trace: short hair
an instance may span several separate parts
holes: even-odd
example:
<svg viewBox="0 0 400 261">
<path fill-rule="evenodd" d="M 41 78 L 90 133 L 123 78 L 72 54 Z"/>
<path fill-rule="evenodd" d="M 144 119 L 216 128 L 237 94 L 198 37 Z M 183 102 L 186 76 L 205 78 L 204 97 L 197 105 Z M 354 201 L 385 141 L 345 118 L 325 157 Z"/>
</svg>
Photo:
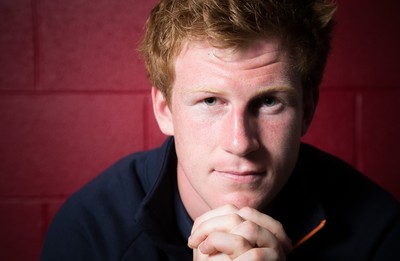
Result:
<svg viewBox="0 0 400 261">
<path fill-rule="evenodd" d="M 153 8 L 145 26 L 145 35 L 139 47 L 140 52 L 144 58 L 149 80 L 153 86 L 160 89 L 168 101 L 175 77 L 174 63 L 177 56 L 181 50 L 186 40 L 205 40 L 218 48 L 241 48 L 256 40 L 276 36 L 280 38 L 293 59 L 293 66 L 300 74 L 303 88 L 318 88 L 321 83 L 327 59 L 331 46 L 331 36 L 334 23 L 333 17 L 336 10 L 336 4 L 328 0 L 162 0 Z"/>
</svg>

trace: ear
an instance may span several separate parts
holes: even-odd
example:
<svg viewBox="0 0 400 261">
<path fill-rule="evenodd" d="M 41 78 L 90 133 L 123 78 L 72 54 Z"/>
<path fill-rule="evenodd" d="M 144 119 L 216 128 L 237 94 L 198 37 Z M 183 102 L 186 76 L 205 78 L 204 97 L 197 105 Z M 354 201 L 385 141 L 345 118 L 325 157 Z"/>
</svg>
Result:
<svg viewBox="0 0 400 261">
<path fill-rule="evenodd" d="M 166 135 L 172 136 L 174 134 L 173 127 L 172 114 L 167 101 L 164 95 L 158 88 L 154 87 L 152 87 L 151 95 L 152 97 L 153 108 L 154 114 L 158 124 L 161 131 Z"/>
<path fill-rule="evenodd" d="M 315 88 L 311 90 L 309 89 L 304 90 L 303 97 L 303 111 L 302 130 L 302 136 L 305 135 L 311 123 L 318 103 L 319 97 L 319 88 Z"/>
</svg>

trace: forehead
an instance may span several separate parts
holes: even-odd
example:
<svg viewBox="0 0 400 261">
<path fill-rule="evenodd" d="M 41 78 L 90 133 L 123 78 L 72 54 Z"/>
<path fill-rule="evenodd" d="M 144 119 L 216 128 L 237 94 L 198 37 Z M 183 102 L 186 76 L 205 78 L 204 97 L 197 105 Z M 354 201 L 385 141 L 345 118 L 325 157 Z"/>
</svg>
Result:
<svg viewBox="0 0 400 261">
<path fill-rule="evenodd" d="M 257 60 L 261 60 L 267 56 L 274 61 L 278 59 L 282 54 L 286 52 L 278 38 L 273 38 L 258 40 L 236 48 L 220 48 L 211 44 L 207 41 L 185 41 L 182 46 L 181 50 L 177 56 L 175 61 L 177 68 L 184 61 L 186 66 L 188 62 L 195 64 L 198 59 L 203 59 L 205 58 L 211 61 L 225 63 L 229 63 L 230 65 L 251 63 Z"/>
<path fill-rule="evenodd" d="M 248 85 L 253 83 L 264 84 L 271 82 L 275 84 L 279 81 L 286 81 L 293 76 L 291 64 L 285 48 L 282 48 L 281 42 L 277 38 L 255 41 L 248 45 L 237 49 L 229 48 L 224 49 L 213 46 L 206 41 L 187 41 L 178 55 L 175 62 L 175 75 L 174 88 L 180 86 L 187 88 L 187 85 L 203 85 L 208 83 L 215 84 L 240 83 Z"/>
</svg>

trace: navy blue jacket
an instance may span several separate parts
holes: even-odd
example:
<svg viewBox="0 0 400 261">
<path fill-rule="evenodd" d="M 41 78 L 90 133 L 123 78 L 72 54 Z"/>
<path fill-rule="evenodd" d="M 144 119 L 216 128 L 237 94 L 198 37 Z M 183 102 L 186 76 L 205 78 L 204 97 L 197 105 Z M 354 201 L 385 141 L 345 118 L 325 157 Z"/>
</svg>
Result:
<svg viewBox="0 0 400 261">
<path fill-rule="evenodd" d="M 45 240 L 41 261 L 122 260 L 192 260 L 192 252 L 187 246 L 187 241 L 177 223 L 176 208 L 176 158 L 173 139 L 169 138 L 161 148 L 151 151 L 133 154 L 121 160 L 68 199 L 53 220 Z M 294 172 L 288 182 L 275 200 L 274 206 L 268 214 L 280 221 L 296 247 L 288 256 L 288 260 L 400 260 L 400 220 L 399 203 L 388 194 L 343 162 L 310 146 L 302 144 L 299 159 Z"/>
</svg>

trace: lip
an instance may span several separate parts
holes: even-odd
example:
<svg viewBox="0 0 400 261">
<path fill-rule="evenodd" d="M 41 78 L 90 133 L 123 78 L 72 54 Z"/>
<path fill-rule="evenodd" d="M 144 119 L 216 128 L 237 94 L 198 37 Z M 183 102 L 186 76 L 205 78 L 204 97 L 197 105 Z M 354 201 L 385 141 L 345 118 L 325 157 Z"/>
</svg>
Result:
<svg viewBox="0 0 400 261">
<path fill-rule="evenodd" d="M 238 183 L 252 183 L 258 180 L 264 176 L 265 176 L 265 171 L 245 171 L 241 172 L 235 171 L 218 170 L 214 170 L 213 173 L 218 176 L 232 181 Z"/>
</svg>

